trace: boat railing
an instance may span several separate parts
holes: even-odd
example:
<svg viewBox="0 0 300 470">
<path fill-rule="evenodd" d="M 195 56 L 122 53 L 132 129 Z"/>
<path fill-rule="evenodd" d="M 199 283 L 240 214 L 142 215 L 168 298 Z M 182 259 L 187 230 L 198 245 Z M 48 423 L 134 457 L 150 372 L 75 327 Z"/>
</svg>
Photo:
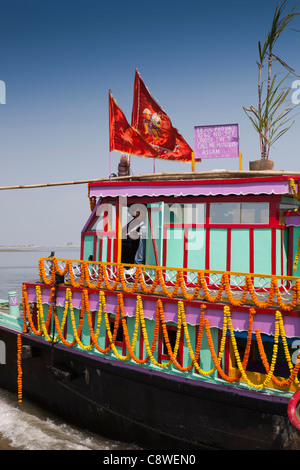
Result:
<svg viewBox="0 0 300 470">
<path fill-rule="evenodd" d="M 254 303 L 258 307 L 265 308 L 278 306 L 284 310 L 291 310 L 300 306 L 300 278 L 288 276 L 209 270 L 198 270 L 174 267 L 141 265 L 130 265 L 119 263 L 61 259 L 54 258 L 41 258 L 39 264 L 40 282 L 53 286 L 58 281 L 74 287 L 122 291 L 130 293 L 157 294 L 173 298 L 183 297 L 187 300 L 204 300 L 214 303 L 221 301 L 225 301 L 237 306 Z"/>
</svg>

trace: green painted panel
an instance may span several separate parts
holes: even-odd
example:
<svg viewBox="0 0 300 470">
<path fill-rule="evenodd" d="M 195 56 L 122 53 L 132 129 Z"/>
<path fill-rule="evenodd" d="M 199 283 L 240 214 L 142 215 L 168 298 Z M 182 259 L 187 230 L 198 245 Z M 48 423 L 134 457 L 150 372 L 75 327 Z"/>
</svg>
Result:
<svg viewBox="0 0 300 470">
<path fill-rule="evenodd" d="M 115 240 L 117 239 L 113 238 L 111 240 L 111 252 L 110 261 L 113 262 L 114 262 L 114 244 L 118 242 Z"/>
<path fill-rule="evenodd" d="M 102 237 L 102 254 L 101 261 L 106 262 L 107 260 L 107 237 Z"/>
<path fill-rule="evenodd" d="M 294 227 L 293 230 L 293 266 L 294 264 L 295 258 L 297 251 L 298 240 L 299 234 L 299 229 L 298 227 Z M 297 269 L 294 271 L 293 269 L 293 276 L 300 276 L 300 260 L 299 260 L 297 265 Z"/>
<path fill-rule="evenodd" d="M 214 364 L 210 350 L 205 330 L 204 330 L 201 344 L 199 361 L 199 365 L 202 370 L 206 372 L 210 371 L 214 366 Z M 196 349 L 197 331 L 196 327 L 191 325 L 186 325 L 188 326 L 190 345 L 194 354 Z M 186 337 L 184 335 L 184 344 L 183 367 L 188 367 L 192 360 L 190 355 Z M 218 351 L 218 328 L 210 328 L 212 338 L 215 351 Z M 196 370 L 196 368 L 192 370 L 196 377 L 202 377 Z M 209 376 L 212 379 L 217 377 L 217 370 Z"/>
<path fill-rule="evenodd" d="M 231 229 L 231 256 L 230 271 L 237 272 L 243 272 L 248 273 L 250 270 L 250 246 L 249 229 Z"/>
<path fill-rule="evenodd" d="M 271 274 L 272 264 L 272 256 L 271 233 L 271 229 L 255 229 L 254 232 L 254 273 L 259 274 Z"/>
<path fill-rule="evenodd" d="M 281 275 L 287 275 L 288 250 L 288 231 L 287 229 L 281 230 L 277 229 L 279 230 L 276 230 L 276 274 L 280 276 Z M 282 233 L 282 244 L 281 241 L 281 231 Z"/>
<path fill-rule="evenodd" d="M 110 247 L 110 255 L 108 252 L 108 246 L 109 248 L 108 239 L 110 237 L 106 236 L 102 236 L 102 258 L 100 261 L 106 262 L 108 261 L 113 262 L 114 260 L 114 243 L 116 243 L 116 241 L 113 237 L 111 240 Z"/>
<path fill-rule="evenodd" d="M 184 228 L 170 228 L 166 230 L 167 234 L 167 238 L 166 261 L 166 265 L 172 267 L 179 267 L 179 268 L 183 267 L 184 251 Z"/>
<path fill-rule="evenodd" d="M 200 368 L 205 372 L 209 371 L 214 367 L 214 363 L 212 357 L 208 343 L 208 338 L 207 340 L 206 332 L 204 332 L 200 351 Z M 210 330 L 212 338 L 215 351 L 218 351 L 218 331 L 220 331 L 216 328 L 210 328 Z M 208 377 L 212 378 L 216 378 L 217 376 L 217 371 L 216 370 L 215 372 Z"/>
<path fill-rule="evenodd" d="M 150 212 L 153 232 L 154 238 L 152 235 L 148 216 L 148 231 L 146 245 L 146 249 L 145 264 L 150 265 L 157 265 L 155 253 L 154 246 L 156 247 L 159 263 L 161 266 L 162 262 L 162 253 L 163 241 L 162 230 L 163 208 L 163 202 L 153 203 L 146 205 L 149 209 L 154 208 Z"/>
<path fill-rule="evenodd" d="M 87 236 L 87 234 L 84 238 L 84 252 L 83 256 L 84 260 L 88 260 L 89 256 L 92 255 L 93 257 L 94 247 L 94 237 L 92 236 Z"/>
<path fill-rule="evenodd" d="M 227 265 L 226 261 L 227 257 L 227 229 L 210 229 L 210 263 L 209 270 L 221 270 L 226 271 L 226 267 Z"/>
<path fill-rule="evenodd" d="M 96 261 L 99 261 L 100 251 L 100 240 L 98 236 L 96 239 Z"/>
<path fill-rule="evenodd" d="M 187 267 L 190 269 L 205 269 L 205 253 L 206 237 L 206 233 L 204 228 L 191 228 L 187 230 L 188 240 L 188 247 L 187 245 L 188 252 L 188 256 Z"/>
</svg>

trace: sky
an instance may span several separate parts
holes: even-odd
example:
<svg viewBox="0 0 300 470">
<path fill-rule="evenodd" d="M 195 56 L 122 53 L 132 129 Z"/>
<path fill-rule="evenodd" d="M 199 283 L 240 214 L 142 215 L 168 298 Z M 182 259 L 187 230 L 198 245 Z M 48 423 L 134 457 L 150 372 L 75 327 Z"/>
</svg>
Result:
<svg viewBox="0 0 300 470">
<path fill-rule="evenodd" d="M 134 77 L 137 68 L 146 85 L 188 143 L 194 149 L 194 126 L 239 123 L 240 150 L 243 157 L 243 169 L 249 170 L 249 162 L 260 158 L 258 137 L 242 107 L 257 104 L 257 79 L 258 41 L 263 42 L 270 27 L 277 0 L 216 0 L 210 3 L 199 0 L 163 0 L 159 2 L 88 0 L 0 0 L 1 27 L 0 32 L 0 79 L 5 85 L 5 104 L 0 90 L 0 186 L 20 185 L 81 180 L 108 177 L 110 168 L 116 173 L 121 153 L 109 152 L 108 90 L 112 91 L 114 97 L 130 123 L 132 106 Z M 87 188 L 87 184 L 36 189 L 0 190 L 0 245 L 36 244 L 45 245 L 70 243 L 79 244 L 81 231 L 90 213 Z M 274 161 L 274 169 L 299 170 L 299 141 L 300 117 L 296 116 L 295 124 L 271 151 L 270 159 Z M 300 74 L 300 34 L 294 31 L 286 31 L 276 45 L 276 54 Z M 196 172 L 219 168 L 239 169 L 238 159 L 209 159 L 196 164 Z M 191 170 L 191 164 L 156 160 L 155 172 L 185 172 Z M 132 174 L 152 173 L 154 169 L 152 159 L 132 157 Z M 293 25 L 300 30 L 300 16 Z M 291 76 L 289 86 L 296 79 Z"/>
</svg>

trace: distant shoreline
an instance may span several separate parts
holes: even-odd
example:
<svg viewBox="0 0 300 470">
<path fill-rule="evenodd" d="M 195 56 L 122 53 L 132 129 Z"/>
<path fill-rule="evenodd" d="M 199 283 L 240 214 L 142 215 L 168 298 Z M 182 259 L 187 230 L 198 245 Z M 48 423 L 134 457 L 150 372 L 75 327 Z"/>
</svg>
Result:
<svg viewBox="0 0 300 470">
<path fill-rule="evenodd" d="M 0 247 L 0 252 L 35 252 L 51 250 L 60 249 L 77 249 L 81 247 L 78 245 L 59 245 L 57 246 L 27 246 L 21 247 L 23 246 L 4 247 Z"/>
</svg>

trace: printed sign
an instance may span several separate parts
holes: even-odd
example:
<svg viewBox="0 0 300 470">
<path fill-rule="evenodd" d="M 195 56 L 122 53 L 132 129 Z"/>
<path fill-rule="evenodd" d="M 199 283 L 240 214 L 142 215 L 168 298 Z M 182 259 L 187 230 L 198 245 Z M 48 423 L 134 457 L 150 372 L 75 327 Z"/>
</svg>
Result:
<svg viewBox="0 0 300 470">
<path fill-rule="evenodd" d="M 194 149 L 194 153 L 195 159 L 214 158 L 234 158 L 239 157 L 239 137 L 238 124 L 228 124 L 224 125 L 204 126 L 195 126 L 194 131 L 194 138 L 195 142 Z"/>
</svg>

